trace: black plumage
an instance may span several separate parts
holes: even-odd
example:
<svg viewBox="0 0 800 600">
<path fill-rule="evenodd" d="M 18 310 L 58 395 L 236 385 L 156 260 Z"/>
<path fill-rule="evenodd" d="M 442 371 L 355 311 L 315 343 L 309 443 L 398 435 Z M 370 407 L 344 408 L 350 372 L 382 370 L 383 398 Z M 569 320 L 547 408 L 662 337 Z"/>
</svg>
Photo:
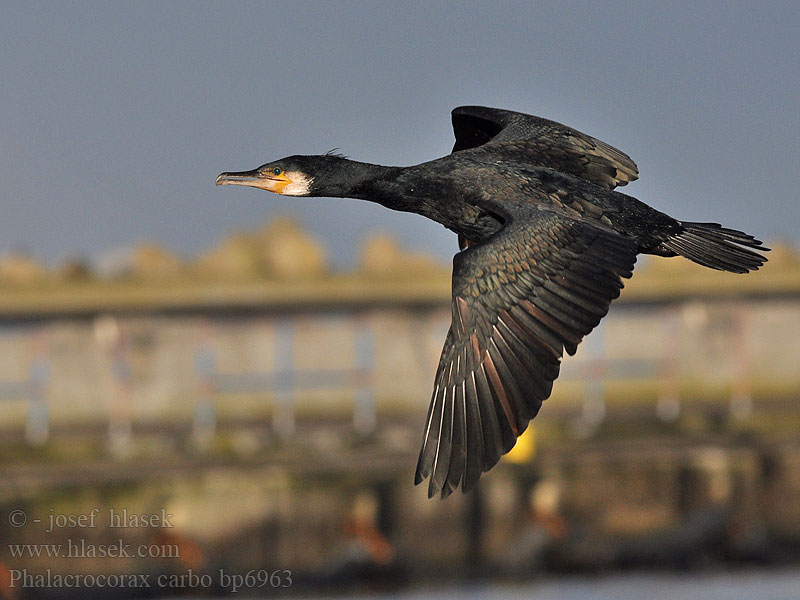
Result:
<svg viewBox="0 0 800 600">
<path fill-rule="evenodd" d="M 412 167 L 386 167 L 353 161 L 338 155 L 292 156 L 246 172 L 221 174 L 216 183 L 247 185 L 289 195 L 361 198 L 433 219 L 458 234 L 461 249 L 453 261 L 452 320 L 435 377 L 416 474 L 416 484 L 429 478 L 429 494 L 446 496 L 459 486 L 467 492 L 512 446 L 550 394 L 564 352 L 574 354 L 580 341 L 598 324 L 632 273 L 637 253 L 684 257 L 710 268 L 740 273 L 758 269 L 767 259 L 755 250 L 769 250 L 752 236 L 712 223 L 681 222 L 613 189 L 637 179 L 638 167 L 626 154 L 601 141 L 553 121 L 511 111 L 480 107 L 459 107 L 451 113 L 456 141 L 451 155 Z"/>
</svg>

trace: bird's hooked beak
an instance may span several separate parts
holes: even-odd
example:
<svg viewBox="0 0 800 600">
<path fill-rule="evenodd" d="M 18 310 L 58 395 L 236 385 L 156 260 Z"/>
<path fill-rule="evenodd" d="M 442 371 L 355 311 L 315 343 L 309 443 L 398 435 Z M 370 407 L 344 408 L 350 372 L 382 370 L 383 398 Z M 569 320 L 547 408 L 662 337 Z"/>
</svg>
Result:
<svg viewBox="0 0 800 600">
<path fill-rule="evenodd" d="M 280 194 L 282 194 L 287 186 L 293 181 L 283 173 L 276 175 L 268 172 L 266 173 L 258 169 L 241 172 L 224 172 L 219 175 L 216 180 L 216 185 L 236 185 L 253 187 Z"/>
</svg>

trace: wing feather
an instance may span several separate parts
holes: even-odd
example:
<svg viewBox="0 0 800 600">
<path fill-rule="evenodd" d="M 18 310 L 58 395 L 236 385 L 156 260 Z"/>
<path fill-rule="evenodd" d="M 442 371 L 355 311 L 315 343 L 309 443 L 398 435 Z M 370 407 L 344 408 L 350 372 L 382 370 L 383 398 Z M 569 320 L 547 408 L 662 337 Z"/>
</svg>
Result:
<svg viewBox="0 0 800 600">
<path fill-rule="evenodd" d="M 513 111 L 475 106 L 463 106 L 452 110 L 452 122 L 456 140 L 452 152 L 474 149 L 489 146 L 494 157 L 526 162 L 532 165 L 547 167 L 576 176 L 608 188 L 625 185 L 638 178 L 638 168 L 630 157 L 616 148 L 600 140 L 557 122 Z"/>
<path fill-rule="evenodd" d="M 470 489 L 476 484 L 483 470 L 484 458 L 486 452 L 483 441 L 485 427 L 480 411 L 480 405 L 475 384 L 475 375 L 472 371 L 467 377 L 463 385 L 465 408 L 466 445 L 467 449 L 465 470 L 463 482 L 463 488 Z M 496 437 L 496 432 L 489 435 Z"/>
<path fill-rule="evenodd" d="M 454 258 L 452 320 L 437 372 L 415 479 L 417 483 L 429 477 L 428 494 L 446 496 L 460 486 L 465 492 L 510 449 L 549 396 L 564 352 L 573 354 L 583 337 L 597 325 L 622 287 L 621 278 L 631 275 L 637 252 L 636 243 L 597 224 L 575 220 L 560 213 L 533 209 L 523 218 L 510 218 L 503 229 L 487 241 L 467 248 Z"/>
</svg>

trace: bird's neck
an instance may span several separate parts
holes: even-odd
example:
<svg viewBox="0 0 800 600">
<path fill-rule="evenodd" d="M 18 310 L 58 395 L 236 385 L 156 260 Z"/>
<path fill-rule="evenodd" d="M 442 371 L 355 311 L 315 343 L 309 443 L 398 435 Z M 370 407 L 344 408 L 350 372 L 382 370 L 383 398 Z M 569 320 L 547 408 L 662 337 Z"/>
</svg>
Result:
<svg viewBox="0 0 800 600">
<path fill-rule="evenodd" d="M 358 162 L 336 156 L 324 180 L 323 186 L 312 188 L 314 196 L 319 196 L 375 200 L 375 196 L 386 183 L 394 179 L 401 168 Z"/>
<path fill-rule="evenodd" d="M 362 199 L 377 203 L 394 210 L 417 213 L 437 219 L 429 214 L 427 196 L 421 188 L 415 167 L 407 167 L 385 166 L 349 160 L 342 157 L 330 156 L 326 175 L 320 179 L 323 183 L 319 187 L 312 185 L 312 195 L 318 196 Z"/>
</svg>

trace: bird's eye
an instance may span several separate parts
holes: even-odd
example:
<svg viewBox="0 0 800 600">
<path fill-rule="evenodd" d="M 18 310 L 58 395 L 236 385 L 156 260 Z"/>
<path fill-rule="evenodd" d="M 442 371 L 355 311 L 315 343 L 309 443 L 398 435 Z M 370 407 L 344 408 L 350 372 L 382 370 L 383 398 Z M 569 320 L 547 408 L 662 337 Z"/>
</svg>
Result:
<svg viewBox="0 0 800 600">
<path fill-rule="evenodd" d="M 283 171 L 281 168 L 277 167 L 276 167 L 272 169 L 272 174 L 276 176 L 282 175 Z"/>
</svg>

